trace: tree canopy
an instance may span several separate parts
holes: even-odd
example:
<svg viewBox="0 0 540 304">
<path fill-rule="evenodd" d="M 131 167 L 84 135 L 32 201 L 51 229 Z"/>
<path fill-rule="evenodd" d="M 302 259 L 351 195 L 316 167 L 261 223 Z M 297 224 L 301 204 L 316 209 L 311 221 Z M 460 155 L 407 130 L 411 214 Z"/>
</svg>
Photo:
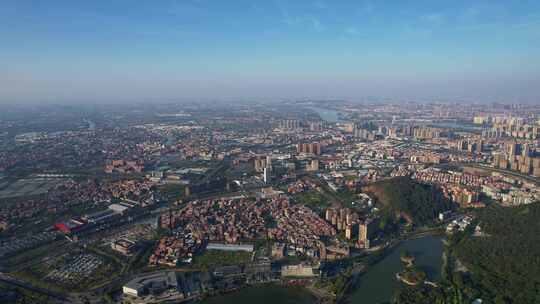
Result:
<svg viewBox="0 0 540 304">
<path fill-rule="evenodd" d="M 364 188 L 364 191 L 372 193 L 383 206 L 388 210 L 405 218 L 412 223 L 419 225 L 425 225 L 429 224 L 435 220 L 439 213 L 451 209 L 452 205 L 451 201 L 445 197 L 440 189 L 434 185 L 420 184 L 407 177 L 399 177 L 393 179 L 380 181 L 372 184 Z"/>
<path fill-rule="evenodd" d="M 478 221 L 485 235 L 481 237 L 469 236 L 462 239 L 456 246 L 456 252 L 458 257 L 471 272 L 472 280 L 476 289 L 480 292 L 483 298 L 496 300 L 501 303 L 540 303 L 540 202 L 531 205 L 511 208 L 504 208 L 497 206 L 493 206 L 482 211 L 478 216 Z"/>
</svg>

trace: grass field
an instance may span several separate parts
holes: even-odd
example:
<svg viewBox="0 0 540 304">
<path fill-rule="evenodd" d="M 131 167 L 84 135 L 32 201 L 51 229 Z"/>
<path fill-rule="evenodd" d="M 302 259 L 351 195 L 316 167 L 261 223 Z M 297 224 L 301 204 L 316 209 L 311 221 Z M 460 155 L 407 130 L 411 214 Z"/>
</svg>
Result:
<svg viewBox="0 0 540 304">
<path fill-rule="evenodd" d="M 233 252 L 213 250 L 207 250 L 202 254 L 195 257 L 192 264 L 192 268 L 207 270 L 223 266 L 242 265 L 250 262 L 251 260 L 252 253 L 241 251 L 237 252 Z"/>
</svg>

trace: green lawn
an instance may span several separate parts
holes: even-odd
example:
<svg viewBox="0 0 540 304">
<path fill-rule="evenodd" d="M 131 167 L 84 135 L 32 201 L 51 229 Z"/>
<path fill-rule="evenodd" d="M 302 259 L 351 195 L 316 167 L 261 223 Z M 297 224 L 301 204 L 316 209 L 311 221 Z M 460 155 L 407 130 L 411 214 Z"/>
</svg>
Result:
<svg viewBox="0 0 540 304">
<path fill-rule="evenodd" d="M 206 270 L 211 269 L 218 267 L 225 266 L 240 265 L 248 263 L 251 261 L 251 253 L 242 251 L 237 252 L 233 252 L 214 250 L 207 250 L 202 254 L 197 256 L 193 259 L 192 268 L 202 269 Z"/>
<path fill-rule="evenodd" d="M 295 195 L 295 200 L 299 203 L 306 205 L 311 208 L 318 208 L 322 209 L 326 208 L 330 206 L 330 204 L 327 198 L 323 196 L 320 192 L 316 191 L 308 191 Z"/>
</svg>

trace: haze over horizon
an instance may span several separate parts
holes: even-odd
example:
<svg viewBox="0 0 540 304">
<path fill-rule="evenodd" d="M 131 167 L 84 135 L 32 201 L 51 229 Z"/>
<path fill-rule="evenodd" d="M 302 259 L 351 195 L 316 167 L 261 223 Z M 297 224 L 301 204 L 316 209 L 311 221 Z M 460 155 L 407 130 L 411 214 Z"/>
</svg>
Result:
<svg viewBox="0 0 540 304">
<path fill-rule="evenodd" d="M 52 102 L 96 102 L 175 99 L 234 99 L 333 98 L 356 99 L 371 95 L 387 98 L 450 100 L 461 99 L 484 101 L 538 102 L 540 98 L 540 1 L 454 1 L 450 2 L 416 1 L 410 4 L 392 1 L 214 1 L 206 0 L 164 1 L 50 1 L 0 0 L 0 17 L 3 22 L 0 32 L 0 100 L 1 104 Z"/>
</svg>

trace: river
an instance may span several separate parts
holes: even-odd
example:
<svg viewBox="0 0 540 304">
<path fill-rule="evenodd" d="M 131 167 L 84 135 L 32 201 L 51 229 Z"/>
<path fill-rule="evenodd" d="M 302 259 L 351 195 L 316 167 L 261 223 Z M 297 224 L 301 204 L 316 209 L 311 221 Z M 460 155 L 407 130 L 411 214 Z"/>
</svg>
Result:
<svg viewBox="0 0 540 304">
<path fill-rule="evenodd" d="M 341 121 L 340 116 L 340 112 L 331 109 L 316 107 L 310 107 L 308 108 L 316 112 L 323 120 L 333 123 Z"/>
<path fill-rule="evenodd" d="M 95 131 L 96 127 L 95 121 L 94 123 L 92 120 L 87 119 L 83 119 L 84 122 L 88 124 L 88 130 L 93 131 Z"/>
<path fill-rule="evenodd" d="M 428 124 L 428 126 L 442 128 L 446 128 L 456 130 L 461 130 L 469 132 L 480 132 L 484 129 L 482 128 L 484 127 L 468 123 L 452 122 L 433 122 Z"/>
<path fill-rule="evenodd" d="M 366 273 L 361 276 L 358 284 L 352 293 L 349 298 L 349 303 L 373 304 L 390 303 L 396 289 L 400 283 L 396 280 L 395 274 L 404 269 L 400 259 L 400 255 L 402 251 L 407 250 L 416 257 L 415 263 L 418 267 L 426 272 L 429 281 L 436 281 L 440 278 L 442 263 L 443 244 L 441 238 L 436 236 L 427 236 L 420 238 L 406 241 L 397 246 L 391 253 L 378 263 L 369 267 Z"/>
</svg>

